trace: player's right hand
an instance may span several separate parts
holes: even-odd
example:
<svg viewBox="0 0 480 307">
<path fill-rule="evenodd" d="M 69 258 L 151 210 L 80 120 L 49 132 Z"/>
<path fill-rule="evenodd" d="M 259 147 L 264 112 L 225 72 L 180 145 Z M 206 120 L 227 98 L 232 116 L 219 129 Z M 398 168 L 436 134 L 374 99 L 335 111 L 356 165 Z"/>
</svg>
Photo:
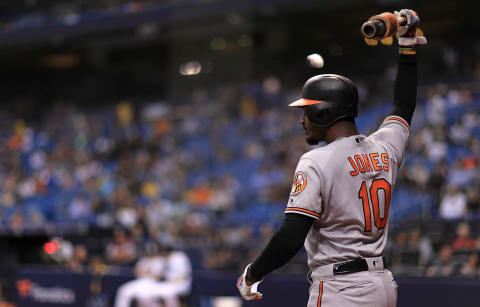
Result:
<svg viewBox="0 0 480 307">
<path fill-rule="evenodd" d="M 393 12 L 397 19 L 398 20 L 401 16 L 407 20 L 406 24 L 399 26 L 398 33 L 397 31 L 399 45 L 406 47 L 413 47 L 417 45 L 426 45 L 427 41 L 425 37 L 421 36 L 417 36 L 416 32 L 419 24 L 420 20 L 415 11 L 408 9 L 401 9 L 403 10 Z"/>
<path fill-rule="evenodd" d="M 242 275 L 238 278 L 237 283 L 237 288 L 238 288 L 241 295 L 245 300 L 258 300 L 262 298 L 264 294 L 257 292 L 257 288 L 260 283 L 262 280 L 259 281 L 252 284 L 252 285 L 248 286 L 246 281 L 246 277 L 248 270 L 251 265 L 251 262 L 245 269 Z"/>
</svg>

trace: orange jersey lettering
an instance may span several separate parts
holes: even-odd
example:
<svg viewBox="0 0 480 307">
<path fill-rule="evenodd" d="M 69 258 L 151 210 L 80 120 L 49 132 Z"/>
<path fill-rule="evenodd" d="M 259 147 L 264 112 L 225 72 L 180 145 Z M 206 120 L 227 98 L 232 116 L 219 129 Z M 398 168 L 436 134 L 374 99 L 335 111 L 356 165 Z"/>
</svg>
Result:
<svg viewBox="0 0 480 307">
<path fill-rule="evenodd" d="M 363 159 L 365 163 L 366 170 L 367 172 L 371 172 L 372 171 L 372 167 L 369 159 L 367 155 L 366 154 L 362 154 Z"/>
<path fill-rule="evenodd" d="M 388 172 L 389 170 L 389 157 L 387 153 L 382 153 L 381 155 L 381 159 L 384 164 L 383 169 L 384 171 Z"/>
<path fill-rule="evenodd" d="M 348 161 L 349 161 L 353 169 L 350 173 L 351 176 L 355 176 L 359 174 L 358 168 L 357 167 L 355 163 L 350 156 L 349 158 L 348 156 Z"/>
<path fill-rule="evenodd" d="M 366 169 L 364 163 L 362 159 L 359 155 L 355 155 L 354 158 L 356 162 L 360 172 L 363 173 L 365 173 Z"/>
<path fill-rule="evenodd" d="M 390 166 L 389 157 L 387 153 L 367 153 L 359 155 L 355 155 L 352 157 L 348 157 L 347 159 L 351 167 L 351 171 L 349 172 L 352 177 L 356 176 L 361 173 L 376 171 L 384 171 L 388 172 L 390 170 Z M 378 159 L 380 155 L 380 160 Z"/>
<path fill-rule="evenodd" d="M 370 157 L 372 161 L 373 166 L 376 171 L 378 171 L 382 169 L 378 164 L 379 163 L 378 158 L 379 154 L 377 153 L 370 153 Z"/>
</svg>

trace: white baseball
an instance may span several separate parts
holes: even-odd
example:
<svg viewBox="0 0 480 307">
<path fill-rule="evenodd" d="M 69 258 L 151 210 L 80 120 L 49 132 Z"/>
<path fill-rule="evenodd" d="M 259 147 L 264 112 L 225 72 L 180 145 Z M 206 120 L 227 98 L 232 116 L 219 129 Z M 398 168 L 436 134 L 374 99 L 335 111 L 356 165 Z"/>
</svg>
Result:
<svg viewBox="0 0 480 307">
<path fill-rule="evenodd" d="M 322 56 L 318 54 L 315 53 L 310 55 L 307 58 L 308 63 L 313 67 L 318 68 L 322 68 L 324 65 L 324 60 Z"/>
</svg>

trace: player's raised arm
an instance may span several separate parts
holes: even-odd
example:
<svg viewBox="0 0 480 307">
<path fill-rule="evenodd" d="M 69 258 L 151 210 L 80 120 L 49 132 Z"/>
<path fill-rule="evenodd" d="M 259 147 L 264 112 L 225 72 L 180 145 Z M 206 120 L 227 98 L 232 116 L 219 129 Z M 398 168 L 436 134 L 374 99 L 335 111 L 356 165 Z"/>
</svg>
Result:
<svg viewBox="0 0 480 307">
<path fill-rule="evenodd" d="M 404 9 L 399 12 L 394 12 L 398 19 L 406 19 L 405 24 L 401 25 L 398 31 L 399 53 L 399 60 L 394 92 L 394 97 L 393 106 L 389 116 L 385 119 L 379 130 L 374 133 L 371 137 L 383 141 L 389 151 L 390 157 L 400 165 L 404 154 L 406 144 L 407 146 L 410 130 L 410 125 L 416 105 L 417 85 L 417 67 L 416 46 L 426 44 L 426 37 L 417 37 L 416 32 L 419 22 L 419 18 L 413 10 Z"/>
<path fill-rule="evenodd" d="M 399 62 L 395 84 L 393 109 L 390 114 L 394 116 L 399 116 L 410 124 L 412 119 L 416 104 L 417 84 L 417 70 L 416 45 L 426 44 L 426 39 L 423 37 L 417 37 L 416 33 L 419 22 L 419 18 L 413 10 L 404 9 L 399 12 L 395 12 L 397 19 L 401 17 L 406 18 L 406 24 L 400 27 L 398 32 L 399 52 Z"/>
</svg>

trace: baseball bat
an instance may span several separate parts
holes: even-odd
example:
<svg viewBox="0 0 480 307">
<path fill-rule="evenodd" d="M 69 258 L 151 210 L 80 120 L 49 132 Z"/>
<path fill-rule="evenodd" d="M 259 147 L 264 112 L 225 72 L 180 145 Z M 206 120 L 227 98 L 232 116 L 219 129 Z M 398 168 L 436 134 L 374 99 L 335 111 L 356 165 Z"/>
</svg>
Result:
<svg viewBox="0 0 480 307">
<path fill-rule="evenodd" d="M 400 17 L 397 19 L 394 14 L 387 12 L 381 14 L 373 16 L 366 22 L 361 26 L 361 32 L 364 37 L 370 39 L 381 39 L 395 35 L 397 33 L 399 25 L 404 25 L 407 21 L 405 17 Z"/>
</svg>

